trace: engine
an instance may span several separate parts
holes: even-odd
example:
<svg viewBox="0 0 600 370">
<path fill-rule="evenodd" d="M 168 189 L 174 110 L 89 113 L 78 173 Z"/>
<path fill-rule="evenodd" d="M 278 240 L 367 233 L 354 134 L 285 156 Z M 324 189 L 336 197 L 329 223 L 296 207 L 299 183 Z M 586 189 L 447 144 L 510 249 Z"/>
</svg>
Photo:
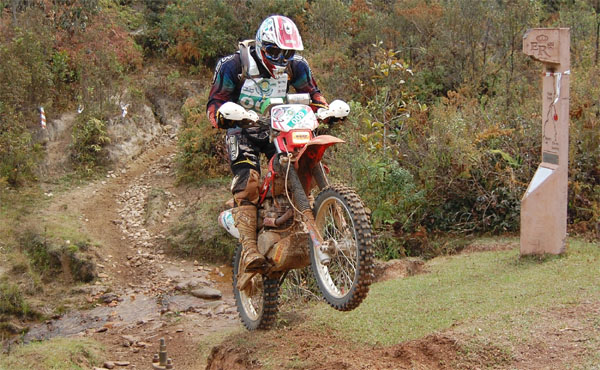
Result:
<svg viewBox="0 0 600 370">
<path fill-rule="evenodd" d="M 264 200 L 259 211 L 259 228 L 276 228 L 283 229 L 287 228 L 293 224 L 293 209 L 286 196 L 284 195 L 278 195 L 274 197 L 269 197 Z"/>
</svg>

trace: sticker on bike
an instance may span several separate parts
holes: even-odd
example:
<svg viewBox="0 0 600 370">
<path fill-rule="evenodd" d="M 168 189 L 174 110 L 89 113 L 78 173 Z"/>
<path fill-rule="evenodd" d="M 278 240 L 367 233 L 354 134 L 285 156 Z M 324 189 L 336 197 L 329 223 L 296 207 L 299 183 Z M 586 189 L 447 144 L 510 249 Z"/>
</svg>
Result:
<svg viewBox="0 0 600 370">
<path fill-rule="evenodd" d="M 296 105 L 282 105 L 274 107 L 271 112 L 271 126 L 276 130 L 285 132 L 298 129 L 307 129 L 312 130 L 318 127 L 318 121 L 311 108 L 305 105 Z"/>
</svg>

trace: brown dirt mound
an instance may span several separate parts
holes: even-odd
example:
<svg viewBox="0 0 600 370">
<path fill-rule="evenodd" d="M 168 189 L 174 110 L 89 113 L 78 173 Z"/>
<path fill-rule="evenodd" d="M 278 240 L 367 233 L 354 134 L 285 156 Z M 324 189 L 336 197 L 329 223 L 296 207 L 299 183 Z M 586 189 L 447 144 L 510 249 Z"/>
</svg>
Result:
<svg viewBox="0 0 600 370">
<path fill-rule="evenodd" d="M 276 330 L 269 332 L 247 333 L 234 342 L 230 340 L 213 348 L 205 369 L 235 370 L 252 368 L 259 369 L 264 367 L 285 368 L 296 368 L 320 370 L 355 369 L 453 369 L 460 359 L 461 348 L 454 339 L 448 336 L 435 334 L 419 339 L 388 347 L 370 346 L 361 346 L 330 334 L 312 332 L 304 329 L 293 329 L 289 331 Z M 287 343 L 283 347 L 280 343 Z"/>
<path fill-rule="evenodd" d="M 457 353 L 460 349 L 455 340 L 449 337 L 434 334 L 421 339 L 402 343 L 383 351 L 399 362 L 396 364 L 399 368 L 416 369 L 422 368 L 431 369 L 449 369 L 454 368 L 453 364 L 455 364 L 457 359 Z"/>
<path fill-rule="evenodd" d="M 213 347 L 207 361 L 206 370 L 241 370 L 255 368 L 251 356 L 254 352 L 246 348 L 240 348 L 232 344 L 227 342 L 214 347 Z"/>
<path fill-rule="evenodd" d="M 374 271 L 375 277 L 374 281 L 378 282 L 402 278 L 419 274 L 424 272 L 425 264 L 423 260 L 416 258 L 405 258 L 407 259 L 392 260 L 384 262 L 376 261 Z"/>
</svg>

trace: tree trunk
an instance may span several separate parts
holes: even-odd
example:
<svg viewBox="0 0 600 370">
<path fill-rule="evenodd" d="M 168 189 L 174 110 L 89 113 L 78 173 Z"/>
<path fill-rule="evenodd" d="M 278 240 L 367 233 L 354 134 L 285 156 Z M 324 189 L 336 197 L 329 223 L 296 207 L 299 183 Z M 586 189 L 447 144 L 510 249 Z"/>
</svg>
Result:
<svg viewBox="0 0 600 370">
<path fill-rule="evenodd" d="M 17 23 L 17 19 L 16 15 L 17 13 L 20 0 L 12 0 L 11 3 L 11 10 L 13 18 L 13 24 L 16 25 Z"/>
<path fill-rule="evenodd" d="M 598 65 L 598 39 L 600 39 L 600 18 L 597 13 L 596 16 L 596 56 L 594 59 L 594 65 Z"/>
</svg>

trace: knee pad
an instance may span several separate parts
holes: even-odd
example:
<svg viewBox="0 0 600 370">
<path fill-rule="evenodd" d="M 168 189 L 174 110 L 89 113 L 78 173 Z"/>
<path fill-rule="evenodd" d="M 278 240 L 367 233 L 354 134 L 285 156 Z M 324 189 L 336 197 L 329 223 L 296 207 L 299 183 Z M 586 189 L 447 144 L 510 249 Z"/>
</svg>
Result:
<svg viewBox="0 0 600 370">
<path fill-rule="evenodd" d="M 237 206 L 254 204 L 252 205 L 258 205 L 259 195 L 259 181 L 260 175 L 256 170 L 245 168 L 236 174 L 232 182 L 231 190 L 233 194 L 234 200 Z"/>
</svg>

